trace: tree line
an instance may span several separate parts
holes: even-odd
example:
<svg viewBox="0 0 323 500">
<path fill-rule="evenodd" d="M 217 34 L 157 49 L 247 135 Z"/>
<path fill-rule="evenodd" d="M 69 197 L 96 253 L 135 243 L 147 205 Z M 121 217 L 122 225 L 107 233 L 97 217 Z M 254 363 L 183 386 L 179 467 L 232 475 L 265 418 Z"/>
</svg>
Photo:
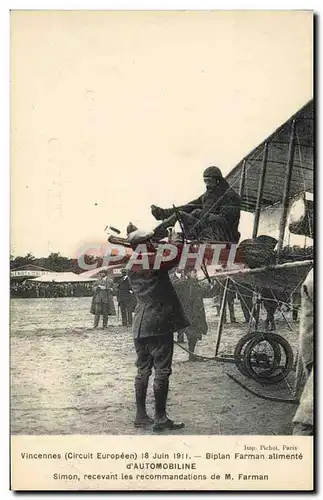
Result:
<svg viewBox="0 0 323 500">
<path fill-rule="evenodd" d="M 59 253 L 52 253 L 47 257 L 36 258 L 32 253 L 28 253 L 24 256 L 16 256 L 10 255 L 10 270 L 14 270 L 18 268 L 22 268 L 28 265 L 33 265 L 37 266 L 42 267 L 51 271 L 58 272 L 73 272 L 77 274 L 83 273 L 85 269 L 79 268 L 77 259 L 68 258 L 62 255 L 58 252 Z M 93 256 L 85 256 L 84 259 L 85 263 L 89 265 L 95 263 L 97 260 L 97 266 L 99 267 L 103 264 L 100 260 Z"/>
</svg>

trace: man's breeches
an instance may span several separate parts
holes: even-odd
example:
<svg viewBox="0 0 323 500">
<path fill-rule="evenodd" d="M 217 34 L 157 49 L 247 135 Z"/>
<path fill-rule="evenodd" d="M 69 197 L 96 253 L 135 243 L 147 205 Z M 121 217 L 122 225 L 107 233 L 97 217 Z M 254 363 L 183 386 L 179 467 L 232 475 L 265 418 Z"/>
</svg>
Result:
<svg viewBox="0 0 323 500">
<path fill-rule="evenodd" d="M 134 339 L 134 343 L 137 355 L 136 365 L 138 369 L 136 379 L 144 381 L 148 383 L 148 379 L 152 372 L 153 367 L 155 371 L 155 380 L 159 380 L 168 379 L 172 372 L 171 365 L 172 365 L 173 349 L 174 346 L 173 341 L 173 334 L 168 334 L 166 335 L 161 335 L 138 339 Z"/>
<path fill-rule="evenodd" d="M 155 402 L 155 419 L 159 420 L 165 417 L 166 411 L 166 406 L 169 384 L 169 377 L 172 372 L 171 368 L 173 353 L 173 334 L 157 336 L 134 340 L 137 357 L 137 365 L 138 371 L 135 380 L 135 390 L 136 394 L 137 412 L 144 412 L 146 395 L 149 377 L 154 367 L 155 373 L 153 387 Z"/>
</svg>

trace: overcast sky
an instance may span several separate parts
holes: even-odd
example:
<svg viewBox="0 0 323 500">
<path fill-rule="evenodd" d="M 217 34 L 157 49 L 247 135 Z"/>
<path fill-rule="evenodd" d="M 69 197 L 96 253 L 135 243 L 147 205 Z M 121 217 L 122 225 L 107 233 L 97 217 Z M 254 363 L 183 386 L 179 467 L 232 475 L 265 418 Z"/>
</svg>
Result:
<svg viewBox="0 0 323 500">
<path fill-rule="evenodd" d="M 104 227 L 109 223 L 123 229 L 130 220 L 143 228 L 154 224 L 149 207 L 153 203 L 166 207 L 188 201 L 203 192 L 202 172 L 208 165 L 217 165 L 226 173 L 247 153 L 312 97 L 312 16 L 310 12 L 233 12 L 105 12 L 32 11 L 12 13 L 11 18 L 11 167 L 12 176 L 11 213 L 11 250 L 16 255 L 30 252 L 42 257 L 54 250 L 71 257 L 81 245 L 104 239 Z M 242 216 L 241 233 L 249 236 L 250 218 Z"/>
</svg>

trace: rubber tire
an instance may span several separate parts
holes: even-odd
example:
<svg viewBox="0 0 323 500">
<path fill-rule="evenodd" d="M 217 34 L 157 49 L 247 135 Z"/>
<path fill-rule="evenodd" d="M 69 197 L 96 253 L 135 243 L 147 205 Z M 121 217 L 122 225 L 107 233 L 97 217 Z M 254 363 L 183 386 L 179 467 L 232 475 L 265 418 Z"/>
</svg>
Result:
<svg viewBox="0 0 323 500">
<path fill-rule="evenodd" d="M 293 366 L 294 358 L 293 352 L 291 347 L 287 340 L 280 335 L 271 333 L 267 333 L 260 338 L 255 338 L 251 340 L 246 347 L 244 354 L 244 366 L 250 378 L 251 378 L 263 384 L 273 384 L 281 381 L 285 379 L 290 372 Z M 251 356 L 252 350 L 257 344 L 263 340 L 267 340 L 273 348 L 274 352 L 276 351 L 273 345 L 280 345 L 283 349 L 285 353 L 286 357 L 286 363 L 283 372 L 279 374 L 273 376 L 265 377 L 260 376 L 253 371 L 251 361 Z M 281 352 L 279 352 L 279 363 L 281 358 Z"/>
<path fill-rule="evenodd" d="M 236 361 L 236 365 L 239 371 L 245 376 L 250 377 L 250 375 L 247 370 L 245 366 L 244 359 L 244 354 L 241 353 L 246 344 L 261 334 L 261 338 L 265 337 L 267 340 L 267 332 L 253 331 L 255 332 L 250 332 L 241 338 L 236 345 L 234 352 L 234 357 Z M 281 354 L 279 346 L 276 344 L 271 344 L 275 353 L 275 357 L 279 358 Z M 279 361 L 280 363 L 280 358 Z"/>
</svg>

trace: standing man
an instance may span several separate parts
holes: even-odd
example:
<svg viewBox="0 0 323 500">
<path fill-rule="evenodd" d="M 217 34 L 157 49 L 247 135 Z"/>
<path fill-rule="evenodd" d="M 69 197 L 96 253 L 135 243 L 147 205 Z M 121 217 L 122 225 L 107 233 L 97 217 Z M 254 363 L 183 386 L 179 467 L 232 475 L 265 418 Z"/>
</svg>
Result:
<svg viewBox="0 0 323 500">
<path fill-rule="evenodd" d="M 240 208 L 241 202 L 240 197 L 230 186 L 227 181 L 223 178 L 221 170 L 217 167 L 211 166 L 204 171 L 203 177 L 206 187 L 205 193 L 198 198 L 185 205 L 178 207 L 178 211 L 188 239 L 197 239 L 201 238 L 205 239 L 235 243 L 239 241 L 240 235 L 238 228 L 240 217 Z M 152 215 L 158 220 L 164 221 L 155 228 L 155 236 L 161 238 L 167 236 L 167 228 L 173 227 L 177 220 L 177 216 L 174 208 L 167 209 L 163 209 L 155 205 L 151 206 Z"/>
<path fill-rule="evenodd" d="M 312 268 L 302 286 L 301 293 L 300 333 L 300 339 L 299 352 L 305 373 L 306 381 L 301 397 L 299 405 L 293 420 L 293 435 L 313 435 L 314 431 L 314 342 L 314 273 Z"/>
<path fill-rule="evenodd" d="M 237 322 L 235 317 L 234 302 L 236 295 L 236 287 L 234 283 L 230 280 L 227 285 L 227 292 L 225 301 L 224 310 L 223 322 L 227 324 L 227 306 L 229 310 L 230 322 L 233 323 Z M 224 294 L 225 288 L 225 280 L 215 279 L 215 282 L 213 286 L 213 294 L 215 294 L 214 305 L 213 307 L 216 307 L 217 311 L 217 316 L 220 316 L 220 313 Z"/>
<path fill-rule="evenodd" d="M 234 284 L 230 281 L 228 284 L 227 292 L 224 311 L 223 322 L 227 324 L 227 307 L 229 311 L 230 323 L 232 324 L 237 323 L 235 316 L 234 302 L 236 297 L 236 290 Z M 222 285 L 222 288 L 220 293 L 219 308 L 219 315 L 222 303 L 224 292 L 224 285 Z"/>
<path fill-rule="evenodd" d="M 136 300 L 135 299 L 133 292 L 130 286 L 129 280 L 126 269 L 122 269 L 122 278 L 120 282 L 118 287 L 117 300 L 121 311 L 122 321 L 122 326 L 132 326 L 132 318 Z"/>
<path fill-rule="evenodd" d="M 237 294 L 244 317 L 245 324 L 250 324 L 251 314 L 252 310 L 254 319 L 256 314 L 253 310 L 253 296 L 254 292 L 251 286 L 247 284 L 242 284 L 236 283 Z"/>
<path fill-rule="evenodd" d="M 99 275 L 99 279 L 95 283 L 93 287 L 93 296 L 91 308 L 91 313 L 94 314 L 94 328 L 97 328 L 99 324 L 100 316 L 103 315 L 103 329 L 107 329 L 108 319 L 108 315 L 115 315 L 115 309 L 113 301 L 112 290 L 112 279 L 108 278 L 108 274 L 106 271 L 102 271 Z"/>
<path fill-rule="evenodd" d="M 170 280 L 168 270 L 165 265 L 165 268 L 154 270 L 130 270 L 128 274 L 131 286 L 137 301 L 134 317 L 133 328 L 134 344 L 137 356 L 137 373 L 135 380 L 136 414 L 134 422 L 135 427 L 141 427 L 153 424 L 153 428 L 155 432 L 180 429 L 184 427 L 184 423 L 176 423 L 167 416 L 166 407 L 169 385 L 169 378 L 172 372 L 172 363 L 174 343 L 174 332 L 186 327 L 189 325 L 175 291 Z M 146 397 L 149 378 L 154 367 L 154 378 L 153 387 L 155 403 L 155 411 L 154 422 L 148 415 L 146 409 Z M 135 233 L 129 233 L 128 238 L 132 245 L 136 246 Z M 166 263 L 172 267 L 178 264 L 174 261 Z"/>
<path fill-rule="evenodd" d="M 173 284 L 182 306 L 185 314 L 191 324 L 182 331 L 178 332 L 178 338 L 181 339 L 185 332 L 188 342 L 189 356 L 188 361 L 193 362 L 202 360 L 193 354 L 198 340 L 202 340 L 202 336 L 206 335 L 208 328 L 207 324 L 203 299 L 204 293 L 202 288 L 197 278 L 197 274 L 195 269 L 184 272 L 184 276 L 180 279 L 174 279 Z"/>
</svg>

